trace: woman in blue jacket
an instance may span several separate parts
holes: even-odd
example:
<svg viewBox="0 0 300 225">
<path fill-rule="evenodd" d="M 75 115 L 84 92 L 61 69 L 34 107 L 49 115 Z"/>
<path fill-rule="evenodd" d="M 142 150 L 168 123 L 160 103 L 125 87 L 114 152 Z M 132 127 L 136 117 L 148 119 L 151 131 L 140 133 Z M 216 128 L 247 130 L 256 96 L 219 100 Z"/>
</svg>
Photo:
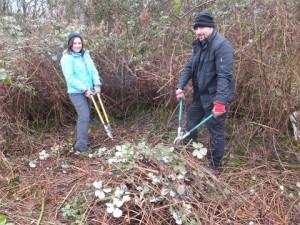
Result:
<svg viewBox="0 0 300 225">
<path fill-rule="evenodd" d="M 91 103 L 90 98 L 93 88 L 96 93 L 100 93 L 101 89 L 101 84 L 99 74 L 89 53 L 89 51 L 83 48 L 83 40 L 79 33 L 71 33 L 68 37 L 68 44 L 67 48 L 63 53 L 61 60 L 61 65 L 64 77 L 66 81 L 67 87 L 67 91 L 71 101 L 75 108 L 78 116 L 77 123 L 77 134 L 75 147 L 75 151 L 83 152 L 88 150 L 88 134 L 90 117 L 91 107 Z"/>
</svg>

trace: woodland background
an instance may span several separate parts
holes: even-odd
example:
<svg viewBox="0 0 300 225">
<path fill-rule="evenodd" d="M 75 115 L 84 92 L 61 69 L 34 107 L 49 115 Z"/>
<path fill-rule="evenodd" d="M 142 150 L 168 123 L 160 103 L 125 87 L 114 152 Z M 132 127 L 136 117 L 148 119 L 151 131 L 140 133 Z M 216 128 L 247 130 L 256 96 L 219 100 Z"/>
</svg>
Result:
<svg viewBox="0 0 300 225">
<path fill-rule="evenodd" d="M 186 224 L 300 224 L 300 179 L 300 147 L 294 138 L 289 119 L 292 112 L 299 110 L 300 34 L 300 3 L 296 0 L 207 0 L 117 0 L 0 0 L 0 210 L 0 224 L 128 224 L 181 224 Z M 218 31 L 231 41 L 235 49 L 235 60 L 236 98 L 230 108 L 227 132 L 226 168 L 218 178 L 203 169 L 204 160 L 195 159 L 186 148 L 170 155 L 165 148 L 171 149 L 177 130 L 177 102 L 174 95 L 176 82 L 189 56 L 194 35 L 191 24 L 195 14 L 206 9 L 214 14 Z M 80 157 L 69 154 L 72 148 L 76 119 L 76 114 L 66 94 L 66 87 L 59 63 L 62 52 L 66 46 L 67 36 L 72 31 L 80 31 L 101 75 L 104 104 L 109 115 L 114 133 L 114 140 L 108 140 L 95 112 L 92 117 L 91 142 L 94 148 L 107 149 L 105 153 L 99 153 L 101 157 Z M 104 200 L 94 197 L 91 183 L 101 178 L 105 187 L 126 189 L 132 198 L 139 196 L 140 202 L 131 200 L 122 206 L 123 214 L 119 219 L 106 212 L 105 204 L 114 198 L 108 194 Z M 107 163 L 118 149 L 118 145 L 126 149 L 126 166 L 120 162 L 113 164 Z M 176 192 L 176 196 L 163 195 L 163 200 L 151 201 L 165 187 Z M 149 182 L 149 171 L 160 177 L 161 183 Z M 51 155 L 46 161 L 40 160 L 39 155 L 43 149 Z M 184 174 L 185 180 L 169 179 L 173 174 Z M 168 166 L 161 156 L 165 153 L 173 159 Z M 132 157 L 132 151 L 143 155 L 143 160 Z M 207 135 L 202 130 L 200 135 L 205 145 Z M 187 86 L 187 97 L 191 100 L 191 87 Z M 187 213 L 185 205 L 193 206 Z M 184 193 L 177 191 L 179 187 L 184 189 Z M 36 168 L 29 166 L 34 161 Z"/>
</svg>

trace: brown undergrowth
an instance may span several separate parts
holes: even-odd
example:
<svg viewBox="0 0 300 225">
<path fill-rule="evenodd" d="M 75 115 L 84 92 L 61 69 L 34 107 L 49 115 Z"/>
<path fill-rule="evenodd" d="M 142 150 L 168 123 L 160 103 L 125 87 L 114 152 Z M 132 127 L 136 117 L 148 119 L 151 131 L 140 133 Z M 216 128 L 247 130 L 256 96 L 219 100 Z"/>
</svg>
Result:
<svg viewBox="0 0 300 225">
<path fill-rule="evenodd" d="M 121 125 L 113 128 L 115 140 L 108 139 L 100 125 L 92 125 L 91 144 L 94 150 L 105 147 L 109 150 L 104 155 L 91 157 L 75 155 L 71 152 L 70 139 L 74 137 L 71 127 L 66 129 L 48 134 L 43 139 L 37 138 L 31 141 L 33 148 L 31 152 L 14 151 L 13 154 L 1 154 L 0 198 L 1 212 L 7 219 L 15 224 L 145 224 L 177 224 L 169 209 L 175 209 L 178 214 L 187 216 L 186 224 L 296 224 L 300 222 L 299 211 L 299 167 L 297 163 L 287 165 L 284 157 L 262 160 L 254 154 L 258 151 L 264 151 L 261 145 L 254 143 L 257 138 L 253 137 L 253 142 L 246 157 L 239 152 L 239 148 L 245 148 L 244 141 L 230 135 L 226 154 L 227 162 L 221 174 L 215 175 L 205 169 L 205 160 L 197 160 L 186 147 L 182 146 L 172 153 L 182 159 L 176 163 L 184 162 L 187 169 L 183 179 L 176 178 L 181 173 L 169 164 L 156 158 L 146 157 L 149 153 L 137 144 L 143 139 L 145 129 L 144 124 L 134 124 L 131 130 Z M 115 218 L 107 212 L 106 203 L 111 202 L 111 197 L 100 199 L 95 196 L 94 181 L 103 181 L 104 186 L 114 189 L 123 185 L 130 194 L 131 200 L 122 205 L 123 217 Z M 107 163 L 116 150 L 115 146 L 131 142 L 135 153 L 146 156 L 137 160 L 132 159 L 133 165 L 125 168 L 122 163 Z M 146 139 L 153 144 L 148 144 L 150 152 L 155 150 L 155 145 L 161 144 L 166 147 L 173 147 L 163 136 L 150 135 Z M 153 173 L 165 182 L 152 184 L 148 173 Z M 46 161 L 39 160 L 39 153 L 43 150 L 49 151 L 50 156 Z M 167 194 L 162 196 L 162 189 L 167 188 L 174 191 L 175 195 Z M 30 168 L 29 162 L 36 160 L 36 168 Z M 142 195 L 140 187 L 149 187 Z M 186 210 L 184 205 L 190 205 L 192 209 Z M 154 197 L 160 197 L 160 201 L 153 201 Z M 52 146 L 59 146 L 55 151 Z M 166 137 L 169 133 L 165 131 Z"/>
<path fill-rule="evenodd" d="M 293 0 L 267 1 L 257 0 L 250 3 L 238 1 L 219 4 L 210 1 L 200 7 L 190 1 L 182 4 L 183 15 L 173 15 L 171 7 L 165 17 L 145 7 L 148 16 L 143 20 L 134 21 L 135 18 L 117 15 L 113 24 L 102 19 L 100 31 L 95 23 L 82 32 L 84 38 L 103 80 L 103 99 L 112 121 L 115 140 L 108 139 L 98 123 L 92 124 L 91 143 L 94 149 L 106 147 L 108 151 L 100 157 L 76 156 L 70 152 L 74 135 L 75 112 L 69 101 L 59 63 L 68 32 L 73 30 L 78 24 L 67 25 L 61 21 L 33 20 L 27 17 L 17 21 L 13 16 L 1 17 L 0 74 L 0 214 L 15 224 L 176 224 L 173 212 L 186 216 L 185 224 L 299 224 L 299 160 L 299 144 L 294 142 L 288 132 L 289 113 L 299 109 L 299 4 Z M 217 176 L 211 174 L 204 169 L 205 160 L 196 160 L 187 149 L 181 148 L 167 157 L 176 157 L 176 163 L 171 165 L 149 153 L 169 149 L 176 135 L 176 102 L 174 92 L 178 77 L 191 53 L 191 45 L 194 35 L 190 28 L 194 12 L 205 7 L 216 15 L 217 29 L 233 43 L 235 51 L 236 98 L 229 111 L 228 142 L 226 155 L 227 163 L 223 172 Z M 94 195 L 93 182 L 100 180 L 113 189 L 125 185 L 132 199 L 122 206 L 123 216 L 117 219 L 107 212 L 106 203 L 111 202 L 112 194 L 102 201 Z M 108 164 L 116 150 L 115 146 L 131 142 L 134 155 L 142 154 L 143 159 L 132 159 L 133 164 Z M 161 197 L 161 191 L 164 186 L 175 192 L 175 196 L 168 194 L 158 200 L 150 197 Z M 148 173 L 157 174 L 164 184 L 152 184 Z M 182 164 L 188 169 L 184 179 L 174 178 L 174 174 L 178 175 Z M 39 154 L 43 149 L 51 155 L 47 160 L 39 160 Z M 191 90 L 188 84 L 186 98 L 190 100 Z M 143 117 L 139 117 L 139 112 L 152 112 Z M 138 144 L 144 141 L 148 143 L 143 148 Z M 29 167 L 30 161 L 35 164 L 36 168 Z M 140 187 L 144 190 L 142 199 Z"/>
</svg>

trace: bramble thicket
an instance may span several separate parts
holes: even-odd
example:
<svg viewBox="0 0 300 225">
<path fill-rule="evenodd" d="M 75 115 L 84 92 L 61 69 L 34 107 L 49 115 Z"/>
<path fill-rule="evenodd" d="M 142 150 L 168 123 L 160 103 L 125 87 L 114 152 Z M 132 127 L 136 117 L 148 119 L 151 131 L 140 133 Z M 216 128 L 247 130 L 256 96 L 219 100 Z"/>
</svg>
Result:
<svg viewBox="0 0 300 225">
<path fill-rule="evenodd" d="M 39 1 L 4 0 L 0 2 L 0 192 L 0 224 L 178 224 L 300 224 L 300 181 L 299 177 L 300 147 L 294 137 L 290 119 L 292 113 L 300 110 L 299 91 L 300 53 L 300 3 L 295 0 L 235 0 L 231 1 L 163 0 L 121 0 L 77 1 L 61 0 Z M 177 149 L 172 144 L 176 136 L 178 104 L 175 97 L 175 86 L 186 61 L 191 54 L 191 46 L 194 36 L 191 24 L 195 14 L 205 9 L 209 10 L 214 14 L 218 30 L 233 43 L 235 50 L 235 82 L 236 98 L 230 107 L 227 131 L 226 164 L 222 173 L 218 177 L 205 170 L 202 149 L 206 147 L 207 135 L 203 129 L 200 133 L 201 143 L 194 143 L 192 152 L 185 147 Z M 66 93 L 66 87 L 59 63 L 62 52 L 66 46 L 67 35 L 75 30 L 81 33 L 101 75 L 103 83 L 103 100 L 112 123 L 114 139 L 108 139 L 94 109 L 91 124 L 91 143 L 97 151 L 85 157 L 72 154 L 76 114 Z M 191 86 L 187 86 L 187 100 L 191 100 Z"/>
</svg>

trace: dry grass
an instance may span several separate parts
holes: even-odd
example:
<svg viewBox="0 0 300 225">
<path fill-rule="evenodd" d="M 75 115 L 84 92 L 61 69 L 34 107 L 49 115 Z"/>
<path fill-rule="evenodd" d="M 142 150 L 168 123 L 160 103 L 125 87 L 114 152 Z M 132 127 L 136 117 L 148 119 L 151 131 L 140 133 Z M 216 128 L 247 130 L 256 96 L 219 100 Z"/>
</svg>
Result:
<svg viewBox="0 0 300 225">
<path fill-rule="evenodd" d="M 252 153 L 253 157 L 239 155 L 233 148 L 243 148 L 237 140 L 231 140 L 227 154 L 228 159 L 223 171 L 220 175 L 213 175 L 203 167 L 205 161 L 198 161 L 184 147 L 179 148 L 180 152 L 174 152 L 186 163 L 187 173 L 184 180 L 170 180 L 168 185 L 175 191 L 181 184 L 186 190 L 184 194 L 173 197 L 166 195 L 161 202 L 151 203 L 150 198 L 146 193 L 144 201 L 137 202 L 133 200 L 141 194 L 137 187 L 148 183 L 152 195 L 159 196 L 162 188 L 160 184 L 154 185 L 149 182 L 148 172 L 152 172 L 161 177 L 167 178 L 178 173 L 168 164 L 151 158 L 136 161 L 134 167 L 127 169 L 121 169 L 121 164 L 108 164 L 107 160 L 111 157 L 115 145 L 127 142 L 136 143 L 141 140 L 142 131 L 138 133 L 130 132 L 122 137 L 126 128 L 121 126 L 114 129 L 116 139 L 112 141 L 107 138 L 102 130 L 98 131 L 99 127 L 94 126 L 91 141 L 95 148 L 104 147 L 110 148 L 109 152 L 101 157 L 90 158 L 69 153 L 71 147 L 66 143 L 70 136 L 70 129 L 50 134 L 42 143 L 38 141 L 31 141 L 35 146 L 34 150 L 28 154 L 18 151 L 5 156 L 0 154 L 2 174 L 0 178 L 1 208 L 1 214 L 5 214 L 14 224 L 37 224 L 41 215 L 40 224 L 104 224 L 176 224 L 168 208 L 173 207 L 182 210 L 182 203 L 193 205 L 192 213 L 188 216 L 196 221 L 196 224 L 250 224 L 251 220 L 255 224 L 296 224 L 300 222 L 299 211 L 299 189 L 296 185 L 299 180 L 299 167 L 297 163 L 292 167 L 283 169 L 277 160 L 263 160 Z M 122 207 L 123 217 L 116 219 L 106 212 L 106 203 L 109 199 L 102 200 L 95 198 L 92 183 L 101 179 L 104 184 L 113 188 L 125 183 L 130 193 L 132 200 Z M 63 218 L 63 210 L 67 203 L 72 204 L 74 197 L 82 199 L 83 209 L 78 215 L 82 215 L 81 222 L 75 223 L 75 217 Z M 58 154 L 54 154 L 45 161 L 37 160 L 39 152 L 44 148 L 49 152 L 54 143 L 62 147 Z M 170 146 L 167 142 L 156 136 L 151 136 L 148 140 Z M 28 163 L 34 159 L 38 161 L 37 168 L 30 168 Z M 68 164 L 69 168 L 63 168 L 62 164 Z M 260 150 L 252 147 L 252 152 Z M 136 154 L 140 151 L 136 146 Z M 135 124 L 136 129 L 140 126 Z"/>
<path fill-rule="evenodd" d="M 25 33 L 17 39 L 10 35 L 12 27 L 2 27 L 0 50 L 0 66 L 8 71 L 12 83 L 6 85 L 1 77 L 0 89 L 0 213 L 16 224 L 70 224 L 75 218 L 63 218 L 62 209 L 76 197 L 82 199 L 84 212 L 77 213 L 84 216 L 75 224 L 174 224 L 169 207 L 180 209 L 183 201 L 193 206 L 191 217 L 199 224 L 275 224 L 299 224 L 299 178 L 299 145 L 292 140 L 288 130 L 288 117 L 293 110 L 299 110 L 299 51 L 300 47 L 299 30 L 299 7 L 294 0 L 272 2 L 257 0 L 244 7 L 232 7 L 233 3 L 216 6 L 211 2 L 207 6 L 218 15 L 218 30 L 231 40 L 235 48 L 236 101 L 232 104 L 228 122 L 228 133 L 227 165 L 221 175 L 215 176 L 204 170 L 202 162 L 197 161 L 185 150 L 178 154 L 187 165 L 189 174 L 193 180 L 182 184 L 189 190 L 187 196 L 175 198 L 167 197 L 160 203 L 137 203 L 132 201 L 125 204 L 123 217 L 115 219 L 106 212 L 105 202 L 95 198 L 90 185 L 97 179 L 102 179 L 104 183 L 113 187 L 126 183 L 133 196 L 140 196 L 135 186 L 148 180 L 146 174 L 152 170 L 164 177 L 176 171 L 158 160 L 137 161 L 133 169 L 121 171 L 119 175 L 114 174 L 116 167 L 107 163 L 109 155 L 99 158 L 80 157 L 68 154 L 73 141 L 75 113 L 69 101 L 59 63 L 54 56 L 60 57 L 65 36 L 56 33 L 56 28 L 64 26 L 45 21 L 41 24 L 34 20 L 36 28 L 21 30 Z M 170 25 L 162 22 L 148 11 L 145 20 L 139 20 L 135 36 L 121 18 L 115 25 L 115 36 L 109 37 L 92 27 L 83 35 L 98 67 L 102 73 L 104 103 L 111 117 L 116 139 L 111 141 L 94 125 L 91 140 L 95 148 L 106 146 L 113 152 L 114 146 L 124 142 L 136 143 L 146 140 L 154 147 L 158 142 L 168 146 L 176 128 L 176 111 L 177 103 L 174 97 L 174 89 L 179 75 L 191 53 L 190 44 L 194 36 L 190 28 L 193 5 L 183 5 L 188 13 L 181 17 L 170 14 Z M 36 169 L 29 168 L 28 163 L 37 157 L 42 148 L 49 150 L 54 145 L 63 146 L 58 153 L 53 155 L 46 161 L 41 161 Z M 150 110 L 148 117 L 139 117 L 139 111 Z M 159 193 L 160 186 L 151 186 L 153 193 Z M 34 22 L 24 20 L 21 25 L 30 26 Z M 119 26 L 128 29 L 125 36 Z M 62 162 L 71 166 L 62 170 Z M 4 18 L 0 18 L 1 24 L 5 24 Z M 171 182 L 176 187 L 181 183 Z M 192 93 L 187 86 L 188 96 Z"/>
</svg>

